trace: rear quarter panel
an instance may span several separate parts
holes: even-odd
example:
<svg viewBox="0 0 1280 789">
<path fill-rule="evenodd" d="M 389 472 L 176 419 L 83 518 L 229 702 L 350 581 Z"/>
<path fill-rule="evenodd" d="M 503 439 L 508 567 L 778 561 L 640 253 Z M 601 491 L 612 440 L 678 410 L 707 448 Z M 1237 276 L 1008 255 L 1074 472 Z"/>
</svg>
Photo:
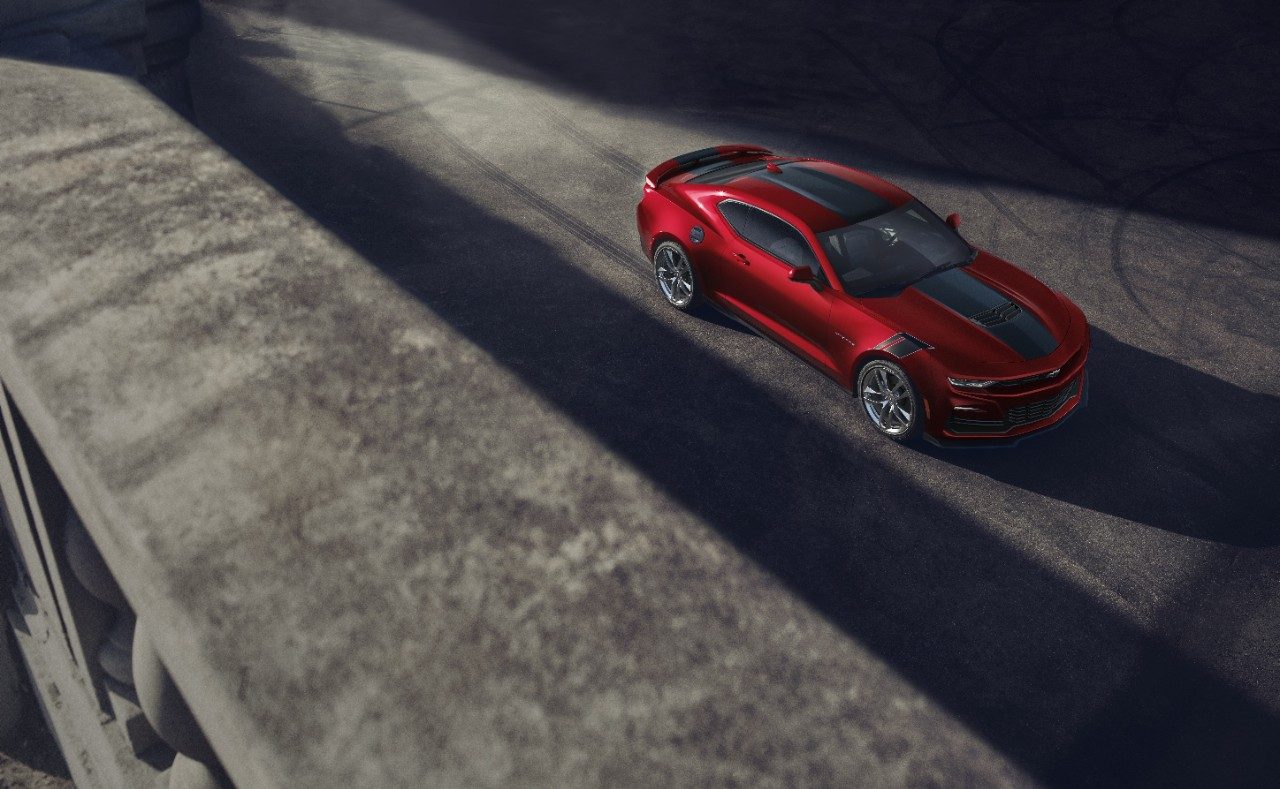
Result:
<svg viewBox="0 0 1280 789">
<path fill-rule="evenodd" d="M 671 188 L 647 189 L 637 209 L 638 227 L 646 258 L 651 260 L 653 251 L 662 240 L 673 239 L 685 249 L 697 270 L 705 296 L 717 299 L 723 277 L 722 269 L 728 254 L 725 244 L 725 226 L 717 215 L 707 216 L 707 210 L 716 210 L 708 203 L 692 199 Z M 691 241 L 691 231 L 696 227 L 702 228 L 703 238 L 699 244 Z"/>
</svg>

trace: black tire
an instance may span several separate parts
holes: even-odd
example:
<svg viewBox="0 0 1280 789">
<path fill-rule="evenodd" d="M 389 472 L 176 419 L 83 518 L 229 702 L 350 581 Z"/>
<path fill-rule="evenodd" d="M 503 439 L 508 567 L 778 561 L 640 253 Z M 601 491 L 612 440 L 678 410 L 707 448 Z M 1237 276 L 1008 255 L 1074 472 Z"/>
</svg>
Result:
<svg viewBox="0 0 1280 789">
<path fill-rule="evenodd" d="M 671 240 L 666 240 L 656 246 L 653 253 L 653 266 L 655 281 L 660 292 L 669 305 L 683 312 L 687 312 L 695 308 L 701 300 L 700 281 L 696 270 L 688 254 L 680 244 Z"/>
<path fill-rule="evenodd" d="M 857 377 L 856 394 L 863 411 L 872 427 L 880 434 L 892 440 L 902 443 L 913 441 L 921 435 L 924 417 L 923 402 L 917 389 L 903 368 L 888 360 L 874 359 L 863 366 Z M 890 393 L 892 397 L 884 397 L 885 390 Z"/>
</svg>

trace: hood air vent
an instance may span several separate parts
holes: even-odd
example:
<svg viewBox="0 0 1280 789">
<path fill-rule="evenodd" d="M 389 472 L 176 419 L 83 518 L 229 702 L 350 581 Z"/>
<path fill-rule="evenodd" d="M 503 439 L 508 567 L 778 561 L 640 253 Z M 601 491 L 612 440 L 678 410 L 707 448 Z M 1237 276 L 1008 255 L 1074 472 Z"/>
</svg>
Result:
<svg viewBox="0 0 1280 789">
<path fill-rule="evenodd" d="M 1009 322 L 1018 316 L 1022 311 L 1018 305 L 1010 301 L 970 316 L 971 320 L 985 327 L 994 327 Z"/>
</svg>

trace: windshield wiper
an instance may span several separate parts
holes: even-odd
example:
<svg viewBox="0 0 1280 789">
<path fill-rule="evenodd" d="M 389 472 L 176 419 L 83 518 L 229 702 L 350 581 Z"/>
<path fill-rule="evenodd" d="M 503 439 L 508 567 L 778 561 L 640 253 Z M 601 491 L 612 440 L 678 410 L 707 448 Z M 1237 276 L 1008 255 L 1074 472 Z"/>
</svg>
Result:
<svg viewBox="0 0 1280 789">
<path fill-rule="evenodd" d="M 905 289 L 925 279 L 934 275 L 948 270 L 965 266 L 971 263 L 976 257 L 976 249 L 967 259 L 939 265 L 929 270 L 917 277 L 901 285 L 899 289 Z"/>
<path fill-rule="evenodd" d="M 873 297 L 892 293 L 896 294 L 929 277 L 944 271 L 965 266 L 973 262 L 979 253 L 978 248 L 972 248 L 970 254 L 966 259 L 938 265 L 932 268 L 915 278 L 903 283 L 887 284 L 856 294 L 859 297 Z"/>
</svg>

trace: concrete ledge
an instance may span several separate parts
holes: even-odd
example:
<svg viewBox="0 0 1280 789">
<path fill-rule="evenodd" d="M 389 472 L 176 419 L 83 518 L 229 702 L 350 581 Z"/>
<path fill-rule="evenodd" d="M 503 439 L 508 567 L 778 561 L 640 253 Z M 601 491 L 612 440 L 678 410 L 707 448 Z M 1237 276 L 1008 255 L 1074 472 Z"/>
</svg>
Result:
<svg viewBox="0 0 1280 789">
<path fill-rule="evenodd" d="M 127 80 L 51 67 L 7 62 L 0 101 L 0 374 L 134 610 L 147 619 L 161 657 L 228 772 L 240 786 L 682 783 L 752 782 L 766 775 L 781 783 L 851 775 L 875 783 L 913 778 L 941 781 L 963 753 L 967 780 L 1006 782 L 1015 771 L 958 724 L 718 535 L 208 140 Z M 929 749 L 911 754 L 868 746 L 870 734 L 893 741 L 927 730 Z M 894 704 L 849 705 L 871 693 Z"/>
<path fill-rule="evenodd" d="M 9 739 L 18 728 L 23 719 L 29 695 L 25 689 L 24 674 L 19 661 L 15 660 L 15 656 L 8 628 L 3 628 L 4 632 L 0 632 L 0 741 Z"/>
<path fill-rule="evenodd" d="M 72 12 L 92 4 L 96 0 L 10 0 L 0 5 L 0 27 L 8 27 L 25 23 L 43 16 Z"/>
<path fill-rule="evenodd" d="M 138 0 L 97 0 L 92 3 L 70 10 L 54 13 L 56 6 L 52 4 L 42 9 L 44 13 L 28 21 L 14 25 L 0 35 L 4 37 L 17 37 L 52 32 L 62 33 L 70 38 L 87 40 L 98 44 L 139 38 L 147 32 L 146 7 Z"/>
</svg>

